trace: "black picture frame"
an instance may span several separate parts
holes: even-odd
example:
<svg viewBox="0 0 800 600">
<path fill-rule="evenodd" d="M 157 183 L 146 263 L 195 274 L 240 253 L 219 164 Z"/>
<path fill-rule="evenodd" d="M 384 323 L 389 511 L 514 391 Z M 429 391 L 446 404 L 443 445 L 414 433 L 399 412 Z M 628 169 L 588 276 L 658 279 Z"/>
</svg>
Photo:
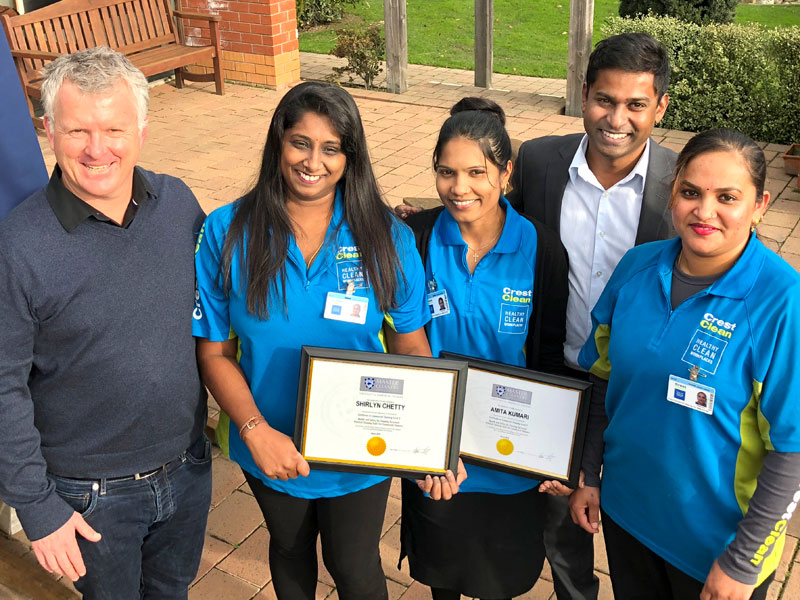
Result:
<svg viewBox="0 0 800 600">
<path fill-rule="evenodd" d="M 462 417 L 468 367 L 465 361 L 380 353 L 309 346 L 302 346 L 294 438 L 295 445 L 312 467 L 317 469 L 413 478 L 423 478 L 427 475 L 442 475 L 448 470 L 456 472 L 459 453 Z M 448 439 L 444 458 L 440 469 L 430 469 L 418 468 L 414 465 L 394 465 L 373 461 L 336 460 L 328 457 L 308 456 L 306 452 L 308 413 L 312 408 L 309 400 L 313 391 L 312 387 L 326 384 L 313 375 L 316 361 L 331 361 L 348 365 L 361 364 L 368 369 L 370 365 L 385 366 L 399 369 L 398 373 L 407 373 L 412 377 L 414 371 L 443 372 L 454 375 L 449 399 L 442 398 L 438 401 L 448 401 L 450 405 L 446 426 Z M 432 402 L 430 397 L 420 398 L 418 402 Z"/>
<path fill-rule="evenodd" d="M 467 388 L 462 414 L 468 400 L 469 388 L 469 371 L 476 370 L 529 382 L 560 388 L 564 388 L 575 391 L 579 396 L 573 420 L 574 424 L 569 449 L 570 456 L 567 469 L 563 472 L 556 473 L 528 468 L 512 461 L 501 461 L 464 453 L 463 448 L 460 455 L 464 463 L 477 465 L 542 481 L 557 480 L 572 488 L 576 488 L 578 484 L 593 384 L 579 379 L 540 372 L 449 352 L 442 352 L 439 357 L 457 361 L 465 361 L 468 365 Z"/>
</svg>

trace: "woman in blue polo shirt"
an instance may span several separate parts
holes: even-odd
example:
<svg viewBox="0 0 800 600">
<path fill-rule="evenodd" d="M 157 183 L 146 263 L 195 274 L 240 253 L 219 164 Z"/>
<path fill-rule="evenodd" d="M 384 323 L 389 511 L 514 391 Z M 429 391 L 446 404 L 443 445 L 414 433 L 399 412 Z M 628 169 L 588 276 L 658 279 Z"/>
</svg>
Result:
<svg viewBox="0 0 800 600">
<path fill-rule="evenodd" d="M 373 600 L 388 597 L 377 547 L 390 483 L 386 477 L 312 470 L 291 442 L 295 419 L 301 345 L 384 352 L 381 332 L 385 321 L 390 322 L 389 349 L 397 353 L 431 355 L 423 327 L 429 318 L 424 302 L 424 276 L 410 230 L 396 221 L 382 200 L 371 168 L 360 116 L 351 96 L 340 87 L 308 82 L 291 89 L 278 104 L 270 124 L 258 179 L 252 190 L 232 204 L 215 210 L 206 221 L 198 243 L 196 261 L 198 287 L 194 312 L 194 333 L 198 338 L 198 357 L 203 379 L 223 410 L 216 435 L 221 446 L 241 466 L 264 515 L 270 534 L 270 565 L 275 592 L 280 599 L 314 599 L 317 579 L 316 536 L 321 536 L 323 558 L 342 599 Z M 451 473 L 444 481 L 435 482 L 443 496 L 458 490 Z M 330 299 L 344 296 L 351 305 L 334 312 Z"/>
<path fill-rule="evenodd" d="M 479 98 L 464 98 L 451 109 L 451 116 L 442 126 L 433 156 L 437 190 L 445 207 L 410 216 L 407 221 L 414 231 L 424 262 L 428 288 L 427 303 L 433 318 L 426 328 L 434 356 L 446 351 L 539 370 L 562 372 L 568 268 L 566 253 L 556 234 L 541 224 L 518 214 L 501 194 L 511 174 L 511 143 L 504 126 L 506 116 L 496 103 Z M 413 482 L 403 480 L 402 556 L 408 555 L 412 577 L 430 586 L 434 600 L 458 599 L 462 593 L 470 597 L 498 599 L 521 595 L 534 585 L 542 569 L 544 554 L 542 535 L 543 499 L 536 489 L 538 481 L 477 466 L 468 466 L 469 476 L 451 502 L 437 503 L 427 499 Z"/>
<path fill-rule="evenodd" d="M 769 192 L 764 189 L 766 165 L 763 151 L 746 136 L 727 130 L 712 130 L 690 139 L 677 161 L 671 203 L 673 222 L 679 237 L 634 248 L 623 257 L 593 311 L 593 330 L 579 360 L 600 381 L 607 380 L 607 393 L 594 395 L 583 463 L 586 487 L 576 490 L 570 500 L 573 519 L 588 531 L 597 532 L 600 506 L 612 582 L 616 598 L 765 598 L 783 549 L 787 524 L 800 498 L 800 368 L 800 274 L 761 243 L 754 232 L 769 202 Z"/>
</svg>

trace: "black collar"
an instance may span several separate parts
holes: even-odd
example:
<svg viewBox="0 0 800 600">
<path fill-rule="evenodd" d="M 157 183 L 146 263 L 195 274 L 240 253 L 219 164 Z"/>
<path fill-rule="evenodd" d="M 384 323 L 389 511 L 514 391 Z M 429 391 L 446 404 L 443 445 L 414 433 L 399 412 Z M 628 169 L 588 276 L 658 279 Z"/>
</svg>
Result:
<svg viewBox="0 0 800 600">
<path fill-rule="evenodd" d="M 132 191 L 132 198 L 127 207 L 122 224 L 118 225 L 105 215 L 82 200 L 66 188 L 62 180 L 62 172 L 60 167 L 56 164 L 46 189 L 46 197 L 54 213 L 63 227 L 69 233 L 89 217 L 116 226 L 127 228 L 133 220 L 140 206 L 147 202 L 149 196 L 154 194 L 153 189 L 138 167 L 134 169 Z"/>
</svg>

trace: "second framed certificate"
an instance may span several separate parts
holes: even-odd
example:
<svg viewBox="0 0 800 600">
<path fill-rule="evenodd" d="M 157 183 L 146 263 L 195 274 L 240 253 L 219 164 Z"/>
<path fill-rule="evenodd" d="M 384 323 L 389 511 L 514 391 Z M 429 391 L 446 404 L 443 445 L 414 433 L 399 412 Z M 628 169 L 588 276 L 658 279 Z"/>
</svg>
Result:
<svg viewBox="0 0 800 600">
<path fill-rule="evenodd" d="M 461 455 L 464 461 L 540 480 L 559 480 L 574 488 L 578 481 L 592 384 L 571 378 L 562 377 L 444 352 L 441 357 L 456 360 L 465 360 L 469 365 L 461 435 Z"/>
<path fill-rule="evenodd" d="M 314 468 L 400 476 L 421 477 L 427 474 L 443 474 L 449 469 L 455 472 L 458 455 L 462 411 L 467 375 L 467 363 L 458 361 L 302 346 L 301 377 L 298 393 L 298 406 L 294 441 L 300 452 Z"/>
</svg>

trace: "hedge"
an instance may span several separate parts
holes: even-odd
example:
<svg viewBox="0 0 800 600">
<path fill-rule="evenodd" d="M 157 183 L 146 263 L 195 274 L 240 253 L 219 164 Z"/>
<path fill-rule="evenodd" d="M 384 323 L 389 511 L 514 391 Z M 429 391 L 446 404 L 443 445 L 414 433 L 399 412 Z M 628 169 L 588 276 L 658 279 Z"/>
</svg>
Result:
<svg viewBox="0 0 800 600">
<path fill-rule="evenodd" d="M 699 25 L 683 22 L 671 17 L 651 16 L 632 18 L 611 17 L 601 28 L 604 37 L 627 32 L 646 32 L 664 44 L 670 55 L 672 72 L 669 90 L 670 104 L 661 127 L 691 131 L 701 131 L 711 128 L 723 127 L 738 130 L 756 140 L 784 144 L 800 142 L 800 27 L 767 29 L 757 25 Z"/>
<path fill-rule="evenodd" d="M 654 15 L 671 16 L 681 20 L 698 24 L 723 23 L 731 23 L 734 19 L 738 0 L 620 0 L 619 15 L 623 17 L 634 17 L 650 13 Z"/>
</svg>

